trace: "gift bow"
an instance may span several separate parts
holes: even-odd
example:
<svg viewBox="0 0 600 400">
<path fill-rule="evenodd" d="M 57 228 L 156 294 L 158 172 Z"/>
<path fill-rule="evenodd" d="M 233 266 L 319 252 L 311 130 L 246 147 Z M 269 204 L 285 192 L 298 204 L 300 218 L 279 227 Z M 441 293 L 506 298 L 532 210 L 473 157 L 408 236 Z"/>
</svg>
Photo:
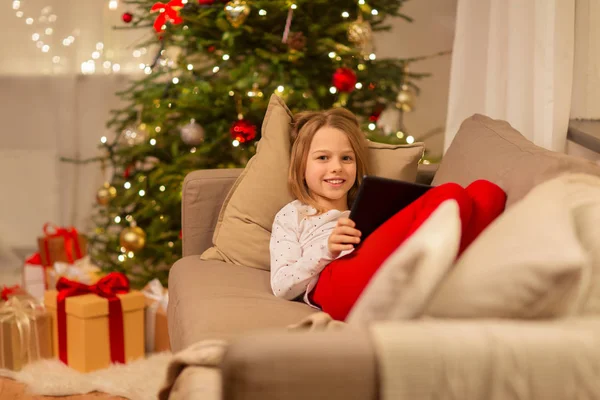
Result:
<svg viewBox="0 0 600 400">
<path fill-rule="evenodd" d="M 64 238 L 64 246 L 67 257 L 70 263 L 73 263 L 75 259 L 79 259 L 83 257 L 79 243 L 79 235 L 77 230 L 73 227 L 68 228 L 58 227 L 55 225 L 50 223 L 46 223 L 43 228 L 44 235 L 46 240 L 44 240 L 46 260 L 50 262 L 50 254 L 47 239 L 51 238 L 62 237 Z M 75 257 L 74 259 L 72 249 L 75 249 Z"/>
<path fill-rule="evenodd" d="M 19 336 L 20 348 L 19 359 L 22 365 L 40 358 L 39 332 L 36 324 L 32 324 L 31 321 L 35 321 L 40 311 L 43 311 L 43 306 L 32 299 L 20 299 L 16 297 L 12 297 L 0 306 L 0 325 L 11 320 L 15 321 Z M 5 347 L 3 340 L 7 339 L 4 335 L 0 333 L 0 360 L 6 360 Z M 34 337 L 34 346 L 31 350 L 28 344 L 32 343 L 31 338 L 32 334 Z"/>
<path fill-rule="evenodd" d="M 156 311 L 160 308 L 166 311 L 168 305 L 169 297 L 168 293 L 165 290 L 159 279 L 155 278 L 146 285 L 146 286 L 142 291 L 146 298 L 154 301 L 151 305 L 147 307 L 146 318 L 146 351 L 151 352 L 154 350 L 154 346 L 156 331 Z"/>
<path fill-rule="evenodd" d="M 169 21 L 174 24 L 179 24 L 183 22 L 183 19 L 179 15 L 179 11 L 184 5 L 182 0 L 172 0 L 167 3 L 158 2 L 153 5 L 150 11 L 153 12 L 159 11 L 160 13 L 156 19 L 153 26 L 156 32 L 161 32 L 163 28 L 167 21 Z"/>
<path fill-rule="evenodd" d="M 109 337 L 111 358 L 112 362 L 116 362 L 125 363 L 125 357 L 123 323 L 123 315 L 121 302 L 117 294 L 129 293 L 129 281 L 124 274 L 117 272 L 112 272 L 99 280 L 94 285 L 89 285 L 62 277 L 58 281 L 56 285 L 58 291 L 57 302 L 57 315 L 59 359 L 68 365 L 67 348 L 66 309 L 66 298 L 76 296 L 87 294 L 95 294 L 109 300 Z"/>
<path fill-rule="evenodd" d="M 86 284 L 90 284 L 94 283 L 96 275 L 100 272 L 99 268 L 91 263 L 88 255 L 71 264 L 64 262 L 55 262 L 53 267 L 55 276 L 58 277 L 65 277 L 69 279 L 78 281 Z"/>
<path fill-rule="evenodd" d="M 0 300 L 6 301 L 10 298 L 8 297 L 17 293 L 22 289 L 19 285 L 9 286 L 4 285 L 2 290 L 0 293 Z"/>
</svg>

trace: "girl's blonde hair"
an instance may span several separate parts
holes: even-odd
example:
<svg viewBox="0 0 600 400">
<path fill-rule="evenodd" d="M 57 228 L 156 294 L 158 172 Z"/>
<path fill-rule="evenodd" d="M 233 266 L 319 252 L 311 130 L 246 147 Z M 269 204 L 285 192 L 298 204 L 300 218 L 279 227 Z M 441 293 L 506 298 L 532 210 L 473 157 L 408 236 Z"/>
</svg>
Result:
<svg viewBox="0 0 600 400">
<path fill-rule="evenodd" d="M 308 112 L 303 112 L 296 115 L 291 138 L 293 142 L 288 177 L 288 183 L 292 196 L 305 204 L 313 206 L 320 213 L 325 212 L 310 195 L 305 179 L 305 175 L 308 153 L 313 138 L 318 130 L 324 127 L 336 128 L 345 133 L 355 154 L 357 176 L 354 184 L 348 193 L 348 205 L 350 206 L 354 200 L 364 175 L 368 174 L 367 159 L 367 141 L 360 128 L 359 121 L 353 113 L 343 108 L 335 108 L 326 111 Z"/>
</svg>

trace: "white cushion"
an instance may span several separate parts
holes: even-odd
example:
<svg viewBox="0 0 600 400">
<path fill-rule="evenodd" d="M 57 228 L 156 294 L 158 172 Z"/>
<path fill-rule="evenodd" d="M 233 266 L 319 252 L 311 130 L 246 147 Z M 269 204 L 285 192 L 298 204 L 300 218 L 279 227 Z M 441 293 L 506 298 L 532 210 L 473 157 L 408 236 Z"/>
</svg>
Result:
<svg viewBox="0 0 600 400">
<path fill-rule="evenodd" d="M 456 258 L 460 243 L 461 227 L 458 205 L 455 200 L 447 200 L 440 205 L 419 228 L 396 250 L 390 255 L 375 274 L 350 312 L 346 322 L 350 324 L 366 324 L 374 321 L 415 318 L 421 315 L 430 297 Z"/>
</svg>

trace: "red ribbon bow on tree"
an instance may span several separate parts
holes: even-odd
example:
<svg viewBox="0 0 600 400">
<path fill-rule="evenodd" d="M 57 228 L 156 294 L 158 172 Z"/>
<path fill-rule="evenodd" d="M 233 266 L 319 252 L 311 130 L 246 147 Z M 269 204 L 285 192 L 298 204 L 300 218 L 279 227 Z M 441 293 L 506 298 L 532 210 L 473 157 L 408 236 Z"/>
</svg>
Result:
<svg viewBox="0 0 600 400">
<path fill-rule="evenodd" d="M 82 253 L 79 242 L 79 235 L 77 230 L 73 227 L 68 228 L 58 227 L 50 223 L 46 223 L 43 228 L 43 231 L 45 236 L 44 245 L 45 254 L 47 262 L 51 262 L 48 241 L 49 238 L 64 237 L 64 247 L 69 263 L 73 263 L 77 259 L 82 258 Z M 73 248 L 75 251 L 75 259 L 73 256 Z"/>
<path fill-rule="evenodd" d="M 121 294 L 128 293 L 130 288 L 128 279 L 124 274 L 116 272 L 112 272 L 99 280 L 96 284 L 88 285 L 61 277 L 56 284 L 56 289 L 58 290 L 57 303 L 57 313 L 58 335 L 59 358 L 66 364 L 68 363 L 67 352 L 67 330 L 66 307 L 66 298 L 76 296 L 92 293 L 105 298 L 109 300 L 109 337 L 111 361 L 116 362 L 124 363 L 125 359 L 123 313 L 120 299 L 116 295 Z"/>
<path fill-rule="evenodd" d="M 173 24 L 179 24 L 183 22 L 183 19 L 179 15 L 179 10 L 184 7 L 183 0 L 172 0 L 167 3 L 158 2 L 153 5 L 150 12 L 160 12 L 153 25 L 155 31 L 160 33 L 164 30 L 164 26 L 167 22 L 171 22 Z"/>
<path fill-rule="evenodd" d="M 15 286 L 3 286 L 3 288 L 0 294 L 0 298 L 4 301 L 8 301 L 9 296 L 19 292 L 22 288 L 18 285 L 13 285 Z"/>
</svg>

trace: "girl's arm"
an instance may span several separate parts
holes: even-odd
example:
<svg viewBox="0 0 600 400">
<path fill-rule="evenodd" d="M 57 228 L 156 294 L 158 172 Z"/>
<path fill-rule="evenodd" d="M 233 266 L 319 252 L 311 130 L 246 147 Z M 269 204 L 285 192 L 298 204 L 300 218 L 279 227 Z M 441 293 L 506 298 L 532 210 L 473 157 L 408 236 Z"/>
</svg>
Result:
<svg viewBox="0 0 600 400">
<path fill-rule="evenodd" d="M 271 288 L 276 297 L 292 300 L 305 293 L 310 282 L 317 279 L 318 275 L 332 259 L 328 254 L 327 246 L 312 246 L 303 249 L 298 241 L 297 222 L 297 215 L 292 215 L 290 219 L 284 217 L 281 211 L 275 218 L 273 226 L 270 244 L 271 266 Z"/>
</svg>

